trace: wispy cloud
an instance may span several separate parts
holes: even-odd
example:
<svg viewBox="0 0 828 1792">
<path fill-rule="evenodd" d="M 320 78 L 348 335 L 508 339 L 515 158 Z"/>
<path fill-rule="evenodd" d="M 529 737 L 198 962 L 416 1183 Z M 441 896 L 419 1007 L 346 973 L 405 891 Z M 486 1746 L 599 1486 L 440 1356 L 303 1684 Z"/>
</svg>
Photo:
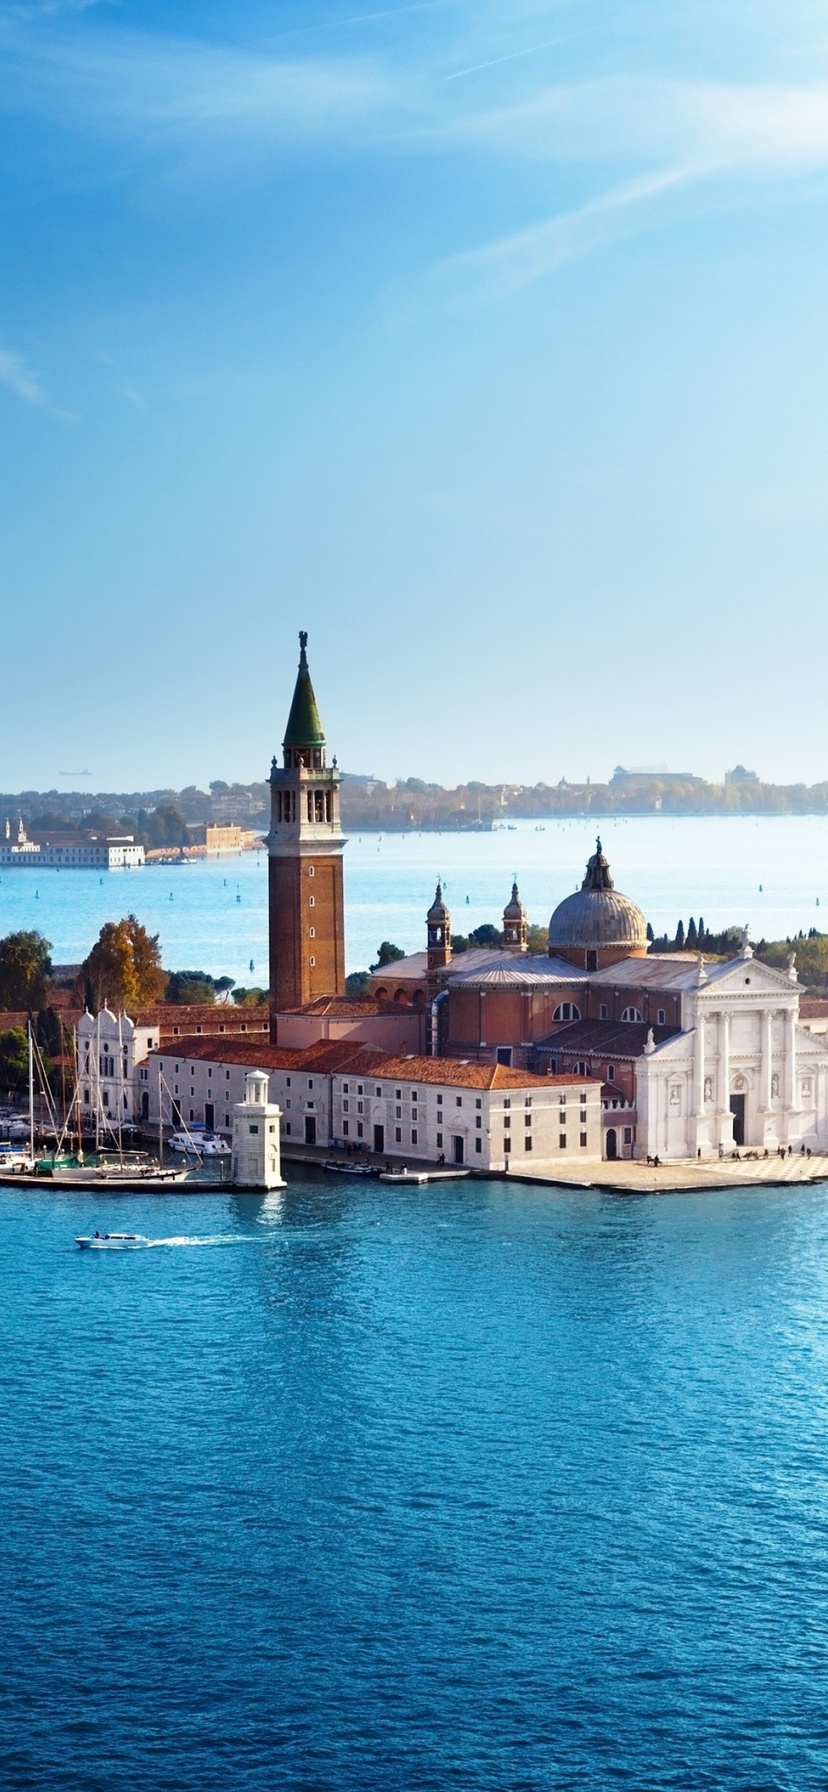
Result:
<svg viewBox="0 0 828 1792">
<path fill-rule="evenodd" d="M 22 356 L 12 351 L 0 348 L 0 381 L 26 403 L 39 408 L 46 408 L 48 404 L 47 396 L 39 379 Z"/>
<path fill-rule="evenodd" d="M 634 179 L 571 211 L 562 212 L 529 229 L 500 238 L 471 251 L 444 258 L 429 269 L 420 286 L 420 298 L 439 302 L 449 309 L 464 310 L 471 304 L 505 298 L 550 275 L 554 270 L 628 231 L 634 211 L 692 178 L 689 169 L 666 170 Z"/>
<path fill-rule="evenodd" d="M 145 144 L 222 137 L 250 138 L 260 144 L 340 137 L 344 130 L 400 106 L 406 84 L 366 59 L 351 57 L 283 57 L 245 52 L 232 47 L 118 31 L 71 32 L 25 29 L 7 22 L 0 26 L 0 70 L 4 75 L 0 106 L 5 111 L 30 111 L 84 132 L 141 139 Z"/>
</svg>

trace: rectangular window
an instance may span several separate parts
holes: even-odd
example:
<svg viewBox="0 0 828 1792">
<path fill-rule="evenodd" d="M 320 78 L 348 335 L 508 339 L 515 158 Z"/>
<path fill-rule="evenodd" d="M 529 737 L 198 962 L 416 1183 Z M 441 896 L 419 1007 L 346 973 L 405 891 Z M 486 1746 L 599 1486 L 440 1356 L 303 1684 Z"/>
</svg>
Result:
<svg viewBox="0 0 828 1792">
<path fill-rule="evenodd" d="M 259 1126 L 258 1123 L 249 1123 L 249 1130 L 250 1134 L 258 1134 L 259 1130 Z"/>
<path fill-rule="evenodd" d="M 343 1134 L 346 1138 L 349 1134 L 349 1121 L 344 1119 L 342 1128 Z"/>
<path fill-rule="evenodd" d="M 525 1108 L 531 1108 L 532 1104 L 532 1097 L 528 1095 L 525 1099 Z"/>
<path fill-rule="evenodd" d="M 567 1141 L 567 1136 L 564 1132 L 559 1135 L 559 1147 L 562 1151 L 566 1149 Z"/>
<path fill-rule="evenodd" d="M 508 1135 L 504 1135 L 504 1154 L 507 1155 L 511 1152 L 511 1137 Z"/>
<path fill-rule="evenodd" d="M 286 1087 L 291 1087 L 291 1077 L 287 1075 L 286 1080 Z M 229 1071 L 227 1074 L 229 1075 Z"/>
<path fill-rule="evenodd" d="M 458 1095 L 455 1099 L 456 1101 L 456 1105 L 458 1108 L 462 1106 L 462 1097 Z"/>
<path fill-rule="evenodd" d="M 580 1134 L 580 1144 L 581 1148 L 586 1148 L 588 1141 L 588 1137 L 586 1132 L 582 1131 Z"/>
<path fill-rule="evenodd" d="M 441 1106 L 443 1102 L 443 1097 L 442 1092 L 437 1092 L 437 1102 L 438 1106 Z"/>
<path fill-rule="evenodd" d="M 481 1154 L 482 1152 L 482 1138 L 475 1138 L 475 1149 L 476 1153 Z"/>
<path fill-rule="evenodd" d="M 581 1109 L 579 1119 L 580 1117 L 580 1123 L 583 1127 L 587 1122 L 587 1114 L 586 1109 Z"/>
<path fill-rule="evenodd" d="M 401 1105 L 397 1105 L 395 1109 L 395 1117 L 400 1120 L 402 1116 L 402 1109 Z"/>
<path fill-rule="evenodd" d="M 395 1101 L 401 1101 L 402 1097 L 402 1093 L 400 1088 L 395 1089 Z"/>
<path fill-rule="evenodd" d="M 362 1096 L 364 1092 L 363 1084 L 357 1084 L 357 1095 Z"/>
<path fill-rule="evenodd" d="M 357 1101 L 357 1113 L 361 1115 L 364 1111 L 364 1103 L 361 1101 Z"/>
<path fill-rule="evenodd" d="M 526 1151 L 531 1151 L 533 1147 L 532 1135 L 526 1135 L 524 1141 L 524 1147 Z"/>
<path fill-rule="evenodd" d="M 345 1095 L 349 1095 L 349 1085 L 347 1082 L 342 1084 L 343 1094 Z"/>
<path fill-rule="evenodd" d="M 608 1017 L 608 1013 L 607 1004 L 601 1002 L 599 1009 L 599 1018 L 605 1021 Z"/>
<path fill-rule="evenodd" d="M 357 1134 L 359 1138 L 363 1137 L 364 1129 L 363 1122 L 358 1120 L 357 1125 Z"/>
<path fill-rule="evenodd" d="M 412 1145 L 418 1145 L 418 1129 L 414 1126 L 411 1131 L 411 1141 Z"/>
<path fill-rule="evenodd" d="M 624 1127 L 624 1144 L 629 1146 L 632 1142 L 632 1127 Z"/>
<path fill-rule="evenodd" d="M 665 1011 L 662 1007 L 657 1010 L 657 1024 L 664 1024 L 666 1019 Z"/>
<path fill-rule="evenodd" d="M 225 1127 L 229 1127 L 230 1123 L 230 1118 L 229 1113 L 225 1113 Z M 287 1130 L 290 1130 L 289 1125 Z"/>
<path fill-rule="evenodd" d="M 291 1136 L 291 1123 L 287 1121 L 286 1125 L 285 1130 L 287 1136 Z"/>
<path fill-rule="evenodd" d="M 482 1098 L 475 1098 L 475 1106 L 478 1111 L 482 1108 Z"/>
<path fill-rule="evenodd" d="M 436 1135 L 436 1144 L 438 1149 L 442 1148 L 443 1144 L 443 1133 L 438 1131 Z"/>
<path fill-rule="evenodd" d="M 310 1091 L 313 1087 L 313 1081 L 312 1079 L 308 1079 L 308 1088 Z"/>
<path fill-rule="evenodd" d="M 291 1098 L 286 1098 L 285 1105 L 286 1109 L 290 1111 L 291 1105 Z"/>
<path fill-rule="evenodd" d="M 395 1142 L 399 1144 L 402 1138 L 402 1129 L 398 1125 L 395 1129 Z"/>
<path fill-rule="evenodd" d="M 511 1098 L 506 1097 L 504 1100 L 504 1110 L 509 1110 L 511 1107 Z"/>
<path fill-rule="evenodd" d="M 607 1065 L 607 1081 L 614 1082 L 616 1074 L 616 1069 L 614 1065 Z"/>
<path fill-rule="evenodd" d="M 476 1117 L 475 1124 L 477 1129 L 482 1129 L 482 1115 L 477 1115 Z"/>
<path fill-rule="evenodd" d="M 525 1114 L 525 1125 L 527 1128 L 531 1128 L 532 1122 L 532 1116 L 530 1112 Z"/>
<path fill-rule="evenodd" d="M 416 1103 L 418 1099 L 418 1093 L 416 1089 L 411 1091 L 410 1096 L 412 1103 Z"/>
<path fill-rule="evenodd" d="M 382 1095 L 382 1088 L 379 1086 L 375 1086 L 375 1096 L 380 1099 Z"/>
<path fill-rule="evenodd" d="M 343 1112 L 347 1113 L 349 1110 L 349 1100 L 345 1099 L 342 1104 Z"/>
</svg>

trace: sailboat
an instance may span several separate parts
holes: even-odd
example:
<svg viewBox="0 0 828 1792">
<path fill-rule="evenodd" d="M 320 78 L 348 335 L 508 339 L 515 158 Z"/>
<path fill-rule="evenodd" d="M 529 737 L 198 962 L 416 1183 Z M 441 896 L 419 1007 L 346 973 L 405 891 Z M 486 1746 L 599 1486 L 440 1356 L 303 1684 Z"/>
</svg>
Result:
<svg viewBox="0 0 828 1792">
<path fill-rule="evenodd" d="M 124 1148 L 120 1125 L 115 1129 L 100 1099 L 99 1075 L 96 1082 L 96 1149 L 94 1162 L 85 1163 L 82 1149 L 79 1110 L 79 1078 L 76 1052 L 75 1087 L 62 1126 L 58 1124 L 57 1111 L 31 1021 L 28 1025 L 29 1142 L 24 1162 L 6 1165 L 0 1154 L 0 1182 L 25 1176 L 28 1181 L 48 1181 L 57 1185 L 92 1188 L 109 1187 L 160 1189 L 187 1182 L 192 1173 L 186 1166 L 165 1166 L 163 1159 L 163 1127 L 159 1125 L 159 1154 L 157 1160 L 145 1152 Z M 35 1153 L 35 1072 L 57 1146 L 52 1152 L 38 1159 Z M 65 1150 L 73 1115 L 77 1116 L 78 1150 L 74 1152 Z M 107 1135 L 112 1139 L 110 1147 L 101 1142 Z"/>
</svg>

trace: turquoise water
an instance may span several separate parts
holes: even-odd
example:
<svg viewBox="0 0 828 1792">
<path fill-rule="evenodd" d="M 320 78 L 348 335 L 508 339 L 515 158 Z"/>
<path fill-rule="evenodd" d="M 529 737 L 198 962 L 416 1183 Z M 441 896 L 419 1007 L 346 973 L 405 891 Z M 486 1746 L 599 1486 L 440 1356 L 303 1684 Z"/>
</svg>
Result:
<svg viewBox="0 0 828 1792">
<path fill-rule="evenodd" d="M 55 1792 L 343 1792 L 461 1790 L 811 1792 L 828 1779 L 828 1188 L 625 1199 L 478 1182 L 403 1192 L 309 1175 L 267 1198 L 0 1193 L 4 1294 L 0 1315 L 0 1455 L 4 1508 L 0 1545 L 0 1783 Z M 77 1253 L 72 1234 L 95 1227 L 140 1230 L 166 1242 L 129 1255 Z"/>
<path fill-rule="evenodd" d="M 637 901 L 658 933 L 702 912 L 708 928 L 750 923 L 754 938 L 776 938 L 828 924 L 828 818 L 803 817 L 675 820 L 663 817 L 602 823 L 601 833 L 618 887 Z M 57 962 L 78 962 L 87 954 L 103 922 L 134 910 L 151 931 L 160 933 L 164 964 L 169 968 L 198 968 L 245 983 L 267 983 L 266 856 L 249 852 L 234 858 L 103 874 L 80 871 L 6 872 L 0 876 L 0 935 L 14 928 L 38 926 L 52 942 Z M 347 968 L 359 970 L 374 960 L 380 940 L 390 939 L 408 951 L 424 947 L 424 918 L 438 874 L 443 877 L 457 933 L 500 918 L 516 873 L 531 921 L 546 925 L 553 907 L 580 882 L 586 858 L 594 848 L 595 824 L 570 819 L 483 834 L 353 836 L 345 852 Z"/>
</svg>

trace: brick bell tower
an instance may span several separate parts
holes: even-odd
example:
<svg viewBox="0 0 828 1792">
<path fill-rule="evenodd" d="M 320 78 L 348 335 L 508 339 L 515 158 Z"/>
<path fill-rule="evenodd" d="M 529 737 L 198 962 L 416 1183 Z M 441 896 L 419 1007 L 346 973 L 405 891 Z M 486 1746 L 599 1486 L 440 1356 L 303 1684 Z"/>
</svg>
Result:
<svg viewBox="0 0 828 1792">
<path fill-rule="evenodd" d="M 306 655 L 307 633 L 301 632 L 297 680 L 283 744 L 283 765 L 274 757 L 271 770 L 271 825 L 267 840 L 269 859 L 269 932 L 271 1039 L 276 1040 L 276 1013 L 314 1001 L 316 997 L 343 995 L 345 987 L 343 876 L 342 854 L 346 842 L 340 830 L 340 775 L 334 762 L 328 769 L 325 737 L 310 677 Z"/>
</svg>

